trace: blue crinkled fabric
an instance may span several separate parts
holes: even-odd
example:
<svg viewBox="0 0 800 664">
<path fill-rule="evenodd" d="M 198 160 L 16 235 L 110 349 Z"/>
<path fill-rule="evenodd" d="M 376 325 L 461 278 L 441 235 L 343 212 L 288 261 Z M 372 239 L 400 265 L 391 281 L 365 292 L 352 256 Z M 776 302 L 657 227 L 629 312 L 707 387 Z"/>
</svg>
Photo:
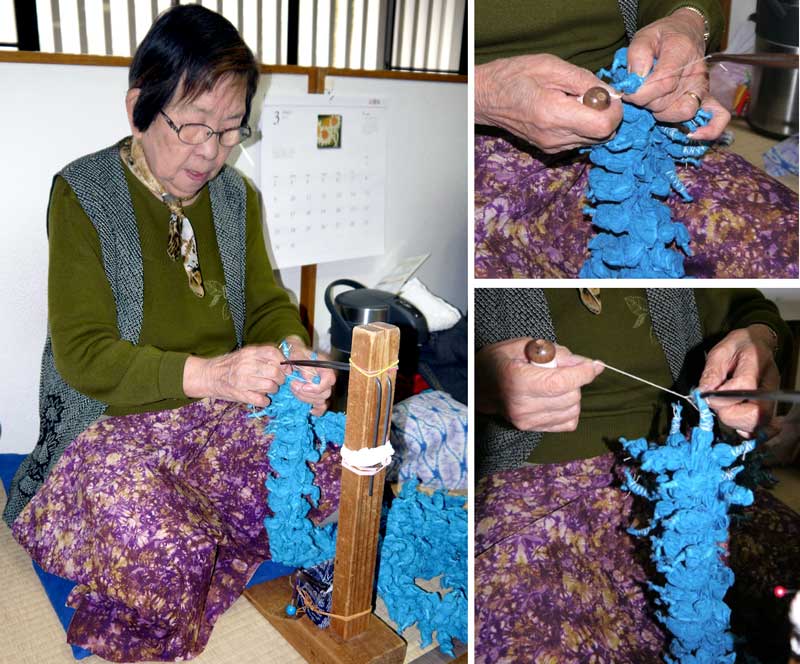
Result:
<svg viewBox="0 0 800 664">
<path fill-rule="evenodd" d="M 693 200 L 675 172 L 675 163 L 691 163 L 696 165 L 708 149 L 708 144 L 692 141 L 676 126 L 665 125 L 657 122 L 650 111 L 623 101 L 623 120 L 614 138 L 605 143 L 596 145 L 588 150 L 590 161 L 595 165 L 590 169 L 585 213 L 592 217 L 592 223 L 600 231 L 588 244 L 591 255 L 580 271 L 580 278 L 680 278 L 684 276 L 684 254 L 691 256 L 689 233 L 683 223 L 672 221 L 669 207 L 662 202 L 674 190 L 686 201 Z M 627 71 L 627 48 L 617 50 L 610 70 L 602 69 L 597 73 L 619 92 L 634 93 L 646 79 Z M 693 120 L 681 124 L 691 132 L 707 124 L 712 114 L 699 109 Z"/>
<path fill-rule="evenodd" d="M 400 633 L 415 622 L 420 630 L 423 648 L 430 644 L 435 631 L 439 646 L 446 653 L 453 654 L 452 637 L 467 643 L 467 513 L 463 508 L 466 499 L 438 492 L 430 496 L 417 491 L 418 481 L 405 483 L 401 494 L 392 503 L 379 553 L 378 591 Z M 305 379 L 295 370 L 271 399 L 271 404 L 251 417 L 269 416 L 265 432 L 273 436 L 268 453 L 272 473 L 265 483 L 269 491 L 268 506 L 274 515 L 264 520 L 273 561 L 306 569 L 307 590 L 320 610 L 330 611 L 330 596 L 336 540 L 335 526 L 316 527 L 307 516 L 311 506 L 319 501 L 319 488 L 313 485 L 313 474 L 308 465 L 319 460 L 327 442 L 341 445 L 344 438 L 345 414 L 328 412 L 320 418 L 311 415 L 311 405 L 299 401 L 290 390 L 291 381 Z M 415 578 L 430 579 L 440 575 L 440 587 L 450 589 L 442 600 L 437 593 L 428 593 L 415 584 Z M 330 620 L 306 607 L 309 616 L 319 627 L 326 627 Z M 288 358 L 290 348 L 282 343 L 281 349 Z"/>
<path fill-rule="evenodd" d="M 756 446 L 753 439 L 734 446 L 714 441 L 714 416 L 696 391 L 694 397 L 700 411 L 700 422 L 687 439 L 681 432 L 681 406 L 676 404 L 670 433 L 665 444 L 650 443 L 644 438 L 630 441 L 621 438 L 622 446 L 639 462 L 651 481 L 645 486 L 625 471 L 627 482 L 623 488 L 654 503 L 652 520 L 647 528 L 629 531 L 634 535 L 650 536 L 653 560 L 664 581 L 663 585 L 649 584 L 658 596 L 657 617 L 673 635 L 665 661 L 669 664 L 733 664 L 735 660 L 734 639 L 730 631 L 730 611 L 723 598 L 735 579 L 726 562 L 725 546 L 728 540 L 730 506 L 753 503 L 753 492 L 735 482 L 735 477 L 743 468 L 735 463 Z"/>
<path fill-rule="evenodd" d="M 381 545 L 378 575 L 378 591 L 385 603 L 390 617 L 398 626 L 398 633 L 415 624 L 419 628 L 423 648 L 431 643 L 435 631 L 440 650 L 453 657 L 453 637 L 467 644 L 467 574 L 467 514 L 464 497 L 450 496 L 440 491 L 427 495 L 417 490 L 418 481 L 404 483 L 401 493 L 393 502 L 388 516 L 386 534 Z M 436 592 L 425 591 L 414 582 L 418 578 L 429 580 L 439 576 L 439 587 L 447 593 L 442 597 Z"/>
<path fill-rule="evenodd" d="M 306 381 L 296 369 L 271 398 L 271 403 L 253 417 L 265 415 L 270 418 L 265 432 L 274 436 L 267 453 L 272 471 L 265 484 L 269 492 L 268 505 L 274 516 L 268 516 L 264 522 L 268 534 L 272 560 L 289 566 L 310 567 L 334 557 L 336 532 L 334 524 L 316 528 L 307 515 L 312 505 L 317 506 L 320 495 L 319 488 L 313 484 L 314 476 L 308 464 L 319 461 L 327 441 L 340 446 L 344 439 L 345 414 L 329 412 L 320 417 L 311 415 L 312 406 L 297 399 L 291 391 L 290 384 L 296 380 Z M 289 355 L 289 346 L 284 342 L 281 347 L 285 357 Z"/>
</svg>

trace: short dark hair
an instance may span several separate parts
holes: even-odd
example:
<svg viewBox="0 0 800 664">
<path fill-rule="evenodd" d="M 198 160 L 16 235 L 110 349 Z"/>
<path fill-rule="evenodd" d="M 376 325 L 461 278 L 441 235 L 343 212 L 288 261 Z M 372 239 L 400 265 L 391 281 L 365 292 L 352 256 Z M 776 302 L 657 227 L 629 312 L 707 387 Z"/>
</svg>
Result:
<svg viewBox="0 0 800 664">
<path fill-rule="evenodd" d="M 182 82 L 182 100 L 191 101 L 205 92 L 211 91 L 220 79 L 229 75 L 241 79 L 246 86 L 246 109 L 242 124 L 248 121 L 252 100 L 258 84 L 259 68 L 253 54 L 236 29 L 226 18 L 200 5 L 176 5 L 164 12 L 154 23 L 137 49 L 131 64 L 129 74 L 129 88 L 139 88 L 141 91 L 133 110 L 133 123 L 141 131 L 146 131 L 158 113 L 170 103 Z"/>
</svg>

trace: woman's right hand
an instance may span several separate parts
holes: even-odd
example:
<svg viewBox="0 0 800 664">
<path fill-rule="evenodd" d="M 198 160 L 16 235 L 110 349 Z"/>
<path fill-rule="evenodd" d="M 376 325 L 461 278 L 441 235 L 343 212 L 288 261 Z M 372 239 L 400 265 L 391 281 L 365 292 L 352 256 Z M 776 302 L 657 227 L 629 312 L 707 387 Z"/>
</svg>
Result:
<svg viewBox="0 0 800 664">
<path fill-rule="evenodd" d="M 553 153 L 594 144 L 609 139 L 622 121 L 622 102 L 612 98 L 609 109 L 596 110 L 582 104 L 577 99 L 592 87 L 602 87 L 613 93 L 611 88 L 589 71 L 549 54 L 537 54 L 500 59 L 475 67 L 475 123 L 500 127 L 531 143 L 544 152 Z"/>
<path fill-rule="evenodd" d="M 580 414 L 581 386 L 591 383 L 604 369 L 603 364 L 572 353 L 564 346 L 556 345 L 556 368 L 542 368 L 528 362 L 525 353 L 525 346 L 532 339 L 525 337 L 500 342 L 483 347 L 476 355 L 476 407 L 480 413 L 501 415 L 519 430 L 549 432 L 572 431 L 576 429 Z"/>
<path fill-rule="evenodd" d="M 266 395 L 276 393 L 285 380 L 286 375 L 280 364 L 285 360 L 283 353 L 275 346 L 267 345 L 249 345 L 222 356 L 207 359 L 194 356 L 189 357 L 184 366 L 183 385 L 186 396 L 193 398 L 203 398 L 210 397 L 263 407 L 271 403 Z"/>
</svg>

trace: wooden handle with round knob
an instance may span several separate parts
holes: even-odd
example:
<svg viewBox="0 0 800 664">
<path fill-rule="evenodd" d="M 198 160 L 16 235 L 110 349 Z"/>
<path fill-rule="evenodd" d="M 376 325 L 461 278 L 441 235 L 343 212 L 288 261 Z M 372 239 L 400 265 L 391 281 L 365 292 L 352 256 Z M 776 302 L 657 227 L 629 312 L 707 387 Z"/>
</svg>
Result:
<svg viewBox="0 0 800 664">
<path fill-rule="evenodd" d="M 610 107 L 611 97 L 609 93 L 605 88 L 597 86 L 589 89 L 584 94 L 582 98 L 582 103 L 588 107 L 598 110 L 604 110 Z"/>
<path fill-rule="evenodd" d="M 556 349 L 553 343 L 544 339 L 533 339 L 527 343 L 524 350 L 526 358 L 532 363 L 540 367 L 545 367 L 549 368 L 556 367 Z"/>
</svg>

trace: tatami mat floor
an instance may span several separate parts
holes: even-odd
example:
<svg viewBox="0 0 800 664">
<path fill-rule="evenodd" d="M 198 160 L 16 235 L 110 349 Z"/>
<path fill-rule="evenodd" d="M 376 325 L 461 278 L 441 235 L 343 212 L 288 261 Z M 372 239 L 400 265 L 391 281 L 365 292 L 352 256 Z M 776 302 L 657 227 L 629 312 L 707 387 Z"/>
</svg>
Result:
<svg viewBox="0 0 800 664">
<path fill-rule="evenodd" d="M 65 634 L 32 568 L 29 557 L 13 539 L 7 526 L 0 521 L 0 664 L 75 664 L 71 651 L 65 640 Z M 199 664 L 262 664 L 273 662 L 284 664 L 304 664 L 303 659 L 258 612 L 243 596 L 219 619 L 205 651 L 193 661 Z M 450 661 L 436 648 L 420 649 L 418 630 L 410 628 L 403 635 L 409 644 L 405 662 L 423 662 L 427 664 Z M 87 664 L 102 664 L 106 660 L 93 656 L 79 661 Z M 376 613 L 386 620 L 385 608 L 380 602 Z M 0 507 L 6 504 L 5 494 L 0 486 Z"/>
</svg>

